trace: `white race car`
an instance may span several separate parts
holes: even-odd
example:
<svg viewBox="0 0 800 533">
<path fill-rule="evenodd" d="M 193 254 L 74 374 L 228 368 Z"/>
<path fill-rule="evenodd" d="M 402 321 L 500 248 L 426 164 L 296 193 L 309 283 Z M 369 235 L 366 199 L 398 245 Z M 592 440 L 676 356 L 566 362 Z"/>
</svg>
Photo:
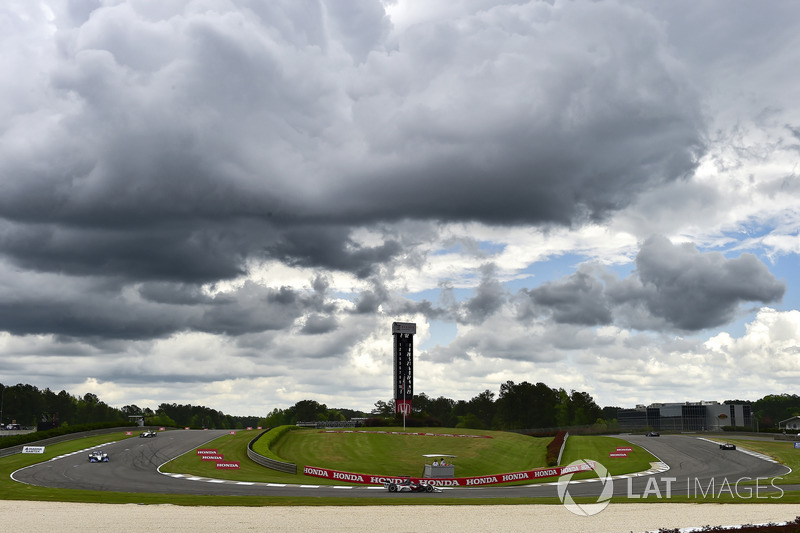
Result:
<svg viewBox="0 0 800 533">
<path fill-rule="evenodd" d="M 140 438 L 150 438 L 155 437 L 157 436 L 157 432 L 153 430 L 146 430 L 140 434 Z"/>
<path fill-rule="evenodd" d="M 100 451 L 91 451 L 88 455 L 89 462 L 93 463 L 100 462 L 109 462 L 109 457 L 107 453 Z"/>
<path fill-rule="evenodd" d="M 405 477 L 398 482 L 392 481 L 383 483 L 384 487 L 390 492 L 425 492 L 429 493 L 434 492 L 442 492 L 442 490 L 434 485 L 429 483 L 424 480 L 412 481 L 411 478 Z"/>
</svg>

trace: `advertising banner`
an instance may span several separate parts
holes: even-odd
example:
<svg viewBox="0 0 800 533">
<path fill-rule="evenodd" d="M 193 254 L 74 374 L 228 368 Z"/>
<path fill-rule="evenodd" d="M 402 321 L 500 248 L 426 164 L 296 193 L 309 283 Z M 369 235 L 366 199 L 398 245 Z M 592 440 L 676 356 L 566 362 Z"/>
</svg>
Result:
<svg viewBox="0 0 800 533">
<path fill-rule="evenodd" d="M 196 454 L 199 455 L 213 455 L 218 453 L 218 449 L 206 449 L 202 448 L 197 450 Z"/>
<path fill-rule="evenodd" d="M 394 322 L 392 327 L 393 341 L 393 385 L 394 391 L 395 411 L 406 416 L 411 415 L 411 401 L 413 397 L 413 338 L 416 331 L 416 323 Z"/>
<path fill-rule="evenodd" d="M 592 461 L 584 464 L 577 465 L 542 468 L 526 471 L 484 476 L 442 479 L 438 478 L 424 478 L 425 482 L 439 486 L 478 486 L 555 477 L 578 472 L 594 470 L 595 465 Z M 305 465 L 303 471 L 305 475 L 353 483 L 380 485 L 386 482 L 401 482 L 404 477 L 351 473 L 310 466 Z M 423 478 L 411 477 L 412 482 L 418 482 Z"/>
<path fill-rule="evenodd" d="M 24 446 L 22 450 L 22 453 L 33 454 L 43 454 L 45 451 L 45 446 Z"/>
<path fill-rule="evenodd" d="M 201 455 L 200 457 L 202 461 L 223 461 L 225 457 L 221 454 L 214 454 L 212 455 Z"/>
<path fill-rule="evenodd" d="M 217 462 L 216 464 L 216 468 L 219 469 L 239 469 L 241 464 L 237 461 L 234 462 Z"/>
</svg>

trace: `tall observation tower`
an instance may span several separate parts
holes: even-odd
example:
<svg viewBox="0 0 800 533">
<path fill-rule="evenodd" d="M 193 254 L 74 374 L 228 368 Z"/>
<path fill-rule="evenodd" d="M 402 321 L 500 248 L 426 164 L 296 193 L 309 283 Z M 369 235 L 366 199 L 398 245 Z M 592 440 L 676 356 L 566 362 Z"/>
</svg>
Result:
<svg viewBox="0 0 800 533">
<path fill-rule="evenodd" d="M 394 368 L 394 393 L 395 411 L 409 417 L 411 413 L 411 402 L 413 395 L 413 337 L 416 332 L 416 323 L 392 322 Z"/>
</svg>

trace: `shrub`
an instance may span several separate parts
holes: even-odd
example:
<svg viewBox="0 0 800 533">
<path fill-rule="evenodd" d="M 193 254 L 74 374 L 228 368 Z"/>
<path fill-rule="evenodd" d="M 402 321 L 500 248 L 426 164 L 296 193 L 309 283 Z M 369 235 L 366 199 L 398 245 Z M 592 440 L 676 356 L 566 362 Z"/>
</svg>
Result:
<svg viewBox="0 0 800 533">
<path fill-rule="evenodd" d="M 559 454 L 567 433 L 566 431 L 560 431 L 547 446 L 546 453 L 546 460 L 547 466 L 556 466 L 558 461 Z"/>
</svg>

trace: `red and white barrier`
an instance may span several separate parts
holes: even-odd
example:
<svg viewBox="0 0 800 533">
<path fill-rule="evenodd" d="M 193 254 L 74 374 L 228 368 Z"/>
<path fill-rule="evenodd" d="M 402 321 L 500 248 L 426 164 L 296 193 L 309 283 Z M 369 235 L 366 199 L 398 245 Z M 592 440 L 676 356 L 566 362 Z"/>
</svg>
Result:
<svg viewBox="0 0 800 533">
<path fill-rule="evenodd" d="M 483 476 L 455 478 L 423 478 L 428 483 L 439 486 L 478 486 L 562 476 L 568 474 L 594 470 L 595 465 L 592 461 L 579 465 L 551 467 L 518 472 Z M 304 466 L 304 474 L 310 476 L 330 479 L 344 482 L 379 485 L 388 482 L 400 482 L 405 478 L 394 476 L 386 476 L 345 472 L 310 466 Z M 422 478 L 411 477 L 412 482 L 419 482 Z"/>
<path fill-rule="evenodd" d="M 447 437 L 472 438 L 485 438 L 490 439 L 494 437 L 486 435 L 459 434 L 419 432 L 382 431 L 358 430 L 321 430 L 320 433 L 348 434 L 352 433 L 373 434 L 399 435 L 408 436 L 424 436 Z"/>
</svg>

